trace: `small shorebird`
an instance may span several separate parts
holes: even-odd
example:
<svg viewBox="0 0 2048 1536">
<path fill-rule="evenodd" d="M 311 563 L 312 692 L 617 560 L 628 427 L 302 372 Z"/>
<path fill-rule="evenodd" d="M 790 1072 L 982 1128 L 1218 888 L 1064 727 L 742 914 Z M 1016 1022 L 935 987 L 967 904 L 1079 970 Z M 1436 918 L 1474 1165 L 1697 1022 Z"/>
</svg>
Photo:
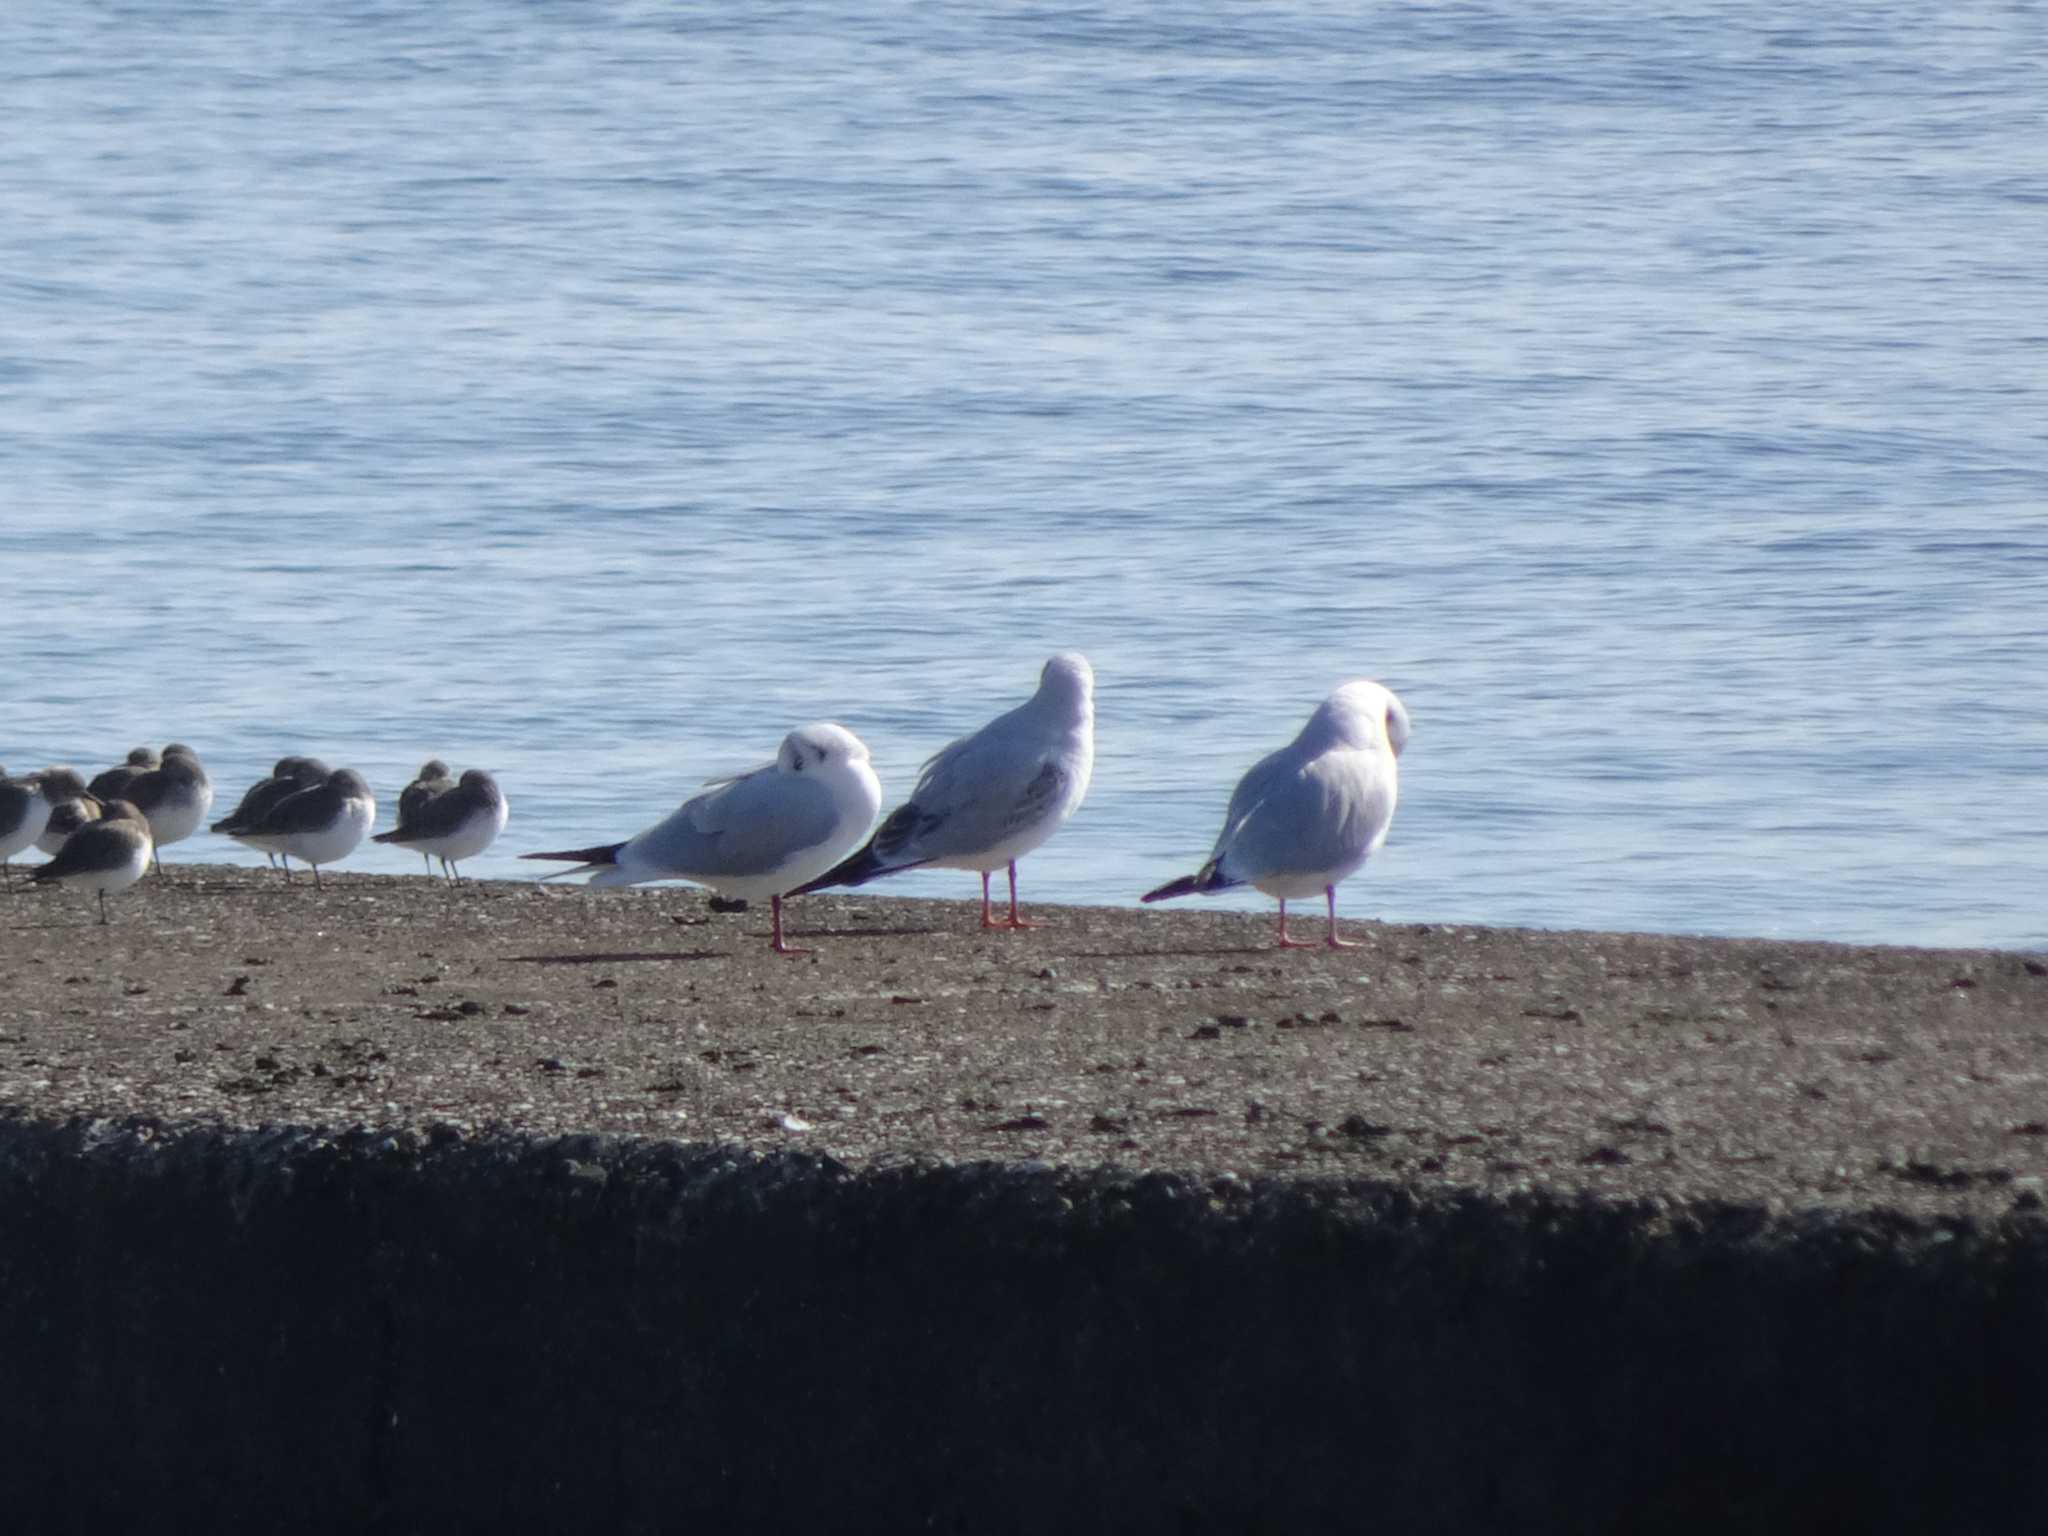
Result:
<svg viewBox="0 0 2048 1536">
<path fill-rule="evenodd" d="M 235 835 L 252 846 L 279 854 L 290 879 L 289 857 L 297 857 L 312 867 L 317 888 L 321 887 L 320 866 L 337 861 L 355 849 L 375 821 L 375 800 L 365 780 L 353 769 L 339 769 L 314 784 L 277 800 L 259 819 Z"/>
<path fill-rule="evenodd" d="M 966 869 L 981 874 L 983 929 L 1036 927 L 1018 915 L 1016 861 L 1046 842 L 1083 801 L 1093 769 L 1093 669 L 1079 652 L 1063 652 L 1046 661 L 1034 697 L 973 733 L 949 744 L 926 763 L 909 801 L 891 814 L 859 852 L 791 893 L 800 894 L 832 886 L 857 886 L 877 878 L 923 866 Z M 993 871 L 1007 867 L 1010 903 L 1006 921 L 992 918 L 989 885 Z"/>
<path fill-rule="evenodd" d="M 152 860 L 160 871 L 160 848 L 188 837 L 202 825 L 215 797 L 211 781 L 193 749 L 181 742 L 165 747 L 160 765 L 133 777 L 119 795 L 141 811 L 150 824 L 153 846 Z"/>
<path fill-rule="evenodd" d="M 1261 760 L 1241 778 L 1229 803 L 1222 832 L 1202 869 L 1149 891 L 1140 899 L 1149 902 L 1190 894 L 1210 894 L 1246 883 L 1279 900 L 1278 947 L 1314 947 L 1287 937 L 1286 901 L 1320 892 L 1326 896 L 1329 926 L 1325 943 L 1332 948 L 1352 947 L 1337 935 L 1334 889 L 1384 843 L 1394 813 L 1398 786 L 1397 759 L 1409 737 L 1409 718 L 1399 698 L 1376 682 L 1361 680 L 1340 685 L 1317 709 L 1292 743 Z"/>
<path fill-rule="evenodd" d="M 408 823 L 401 808 L 401 825 L 395 830 L 375 835 L 372 841 L 415 849 L 425 856 L 438 857 L 451 884 L 457 882 L 456 864 L 487 849 L 502 831 L 509 814 L 509 804 L 489 771 L 469 768 L 455 785 L 416 802 Z M 426 768 L 408 789 L 408 793 L 426 781 Z M 441 767 L 446 768 L 437 761 L 427 764 L 427 768 Z"/>
<path fill-rule="evenodd" d="M 69 767 L 51 767 L 34 776 L 42 782 L 44 796 L 51 804 L 50 814 L 42 832 L 36 839 L 37 848 L 47 854 L 54 855 L 59 852 L 71 834 L 83 826 L 100 818 L 104 810 L 103 802 L 91 793 L 81 775 Z"/>
<path fill-rule="evenodd" d="M 244 836 L 246 830 L 260 821 L 270 808 L 289 795 L 323 782 L 331 771 L 325 763 L 315 758 L 291 755 L 278 759 L 270 775 L 259 780 L 246 791 L 233 812 L 210 826 L 209 830 L 252 846 Z M 260 849 L 273 866 L 279 857 L 274 850 Z"/>
<path fill-rule="evenodd" d="M 432 800 L 456 786 L 449 765 L 437 757 L 423 764 L 413 780 L 399 794 L 397 806 L 397 826 L 394 832 L 379 835 L 372 840 L 379 842 L 406 842 L 417 825 L 422 812 Z M 432 856 L 421 849 L 428 872 L 432 872 Z"/>
<path fill-rule="evenodd" d="M 30 871 L 29 878 L 33 883 L 75 886 L 98 894 L 101 925 L 107 924 L 106 896 L 124 889 L 139 880 L 150 862 L 152 841 L 147 818 L 129 802 L 118 798 L 106 806 L 104 815 L 71 835 L 54 858 Z"/>
<path fill-rule="evenodd" d="M 570 851 L 524 854 L 523 858 L 570 860 L 579 866 L 556 875 L 592 874 L 591 886 L 619 886 L 664 879 L 681 879 L 704 885 L 723 897 L 772 898 L 772 947 L 783 955 L 808 952 L 785 941 L 782 919 L 783 897 L 838 862 L 865 835 L 880 807 L 881 792 L 865 743 L 838 724 L 817 722 L 787 735 L 774 761 L 735 777 L 715 780 L 663 820 L 627 841 Z"/>
<path fill-rule="evenodd" d="M 8 861 L 15 854 L 31 847 L 44 832 L 52 807 L 40 778 L 32 775 L 19 779 L 10 778 L 0 768 L 0 869 L 5 869 L 7 884 L 12 885 L 13 873 Z"/>
<path fill-rule="evenodd" d="M 139 746 L 130 750 L 123 762 L 94 776 L 87 787 L 88 792 L 104 803 L 125 796 L 125 792 L 136 777 L 159 766 L 161 759 L 156 751 L 146 746 Z"/>
</svg>

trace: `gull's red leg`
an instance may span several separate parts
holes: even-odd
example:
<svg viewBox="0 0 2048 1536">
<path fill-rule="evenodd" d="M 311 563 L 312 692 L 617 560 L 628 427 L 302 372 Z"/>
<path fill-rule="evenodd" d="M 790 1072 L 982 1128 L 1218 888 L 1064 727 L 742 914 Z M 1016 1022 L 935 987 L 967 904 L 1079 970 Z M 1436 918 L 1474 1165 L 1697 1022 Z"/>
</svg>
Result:
<svg viewBox="0 0 2048 1536">
<path fill-rule="evenodd" d="M 778 954 L 793 955 L 812 953 L 808 948 L 788 945 L 785 941 L 782 918 L 782 896 L 776 895 L 771 898 L 773 941 L 773 948 Z"/>
<path fill-rule="evenodd" d="M 1012 929 L 1022 929 L 1035 928 L 1041 925 L 1022 918 L 1018 912 L 1016 866 L 1014 860 L 1008 863 L 1009 894 L 1010 898 L 1008 921 L 998 925 Z"/>
<path fill-rule="evenodd" d="M 1328 931 L 1325 943 L 1331 948 L 1339 948 L 1360 947 L 1356 942 L 1343 940 L 1338 935 L 1335 907 L 1335 888 L 1333 884 L 1325 888 L 1328 907 Z"/>
<path fill-rule="evenodd" d="M 981 874 L 982 892 L 980 925 L 984 930 L 998 926 L 992 917 L 989 887 L 991 871 L 983 871 Z"/>
<path fill-rule="evenodd" d="M 1288 936 L 1286 924 L 1286 903 L 1284 899 L 1279 900 L 1278 933 L 1277 947 L 1285 949 L 1315 947 L 1312 943 L 1292 939 Z"/>
</svg>

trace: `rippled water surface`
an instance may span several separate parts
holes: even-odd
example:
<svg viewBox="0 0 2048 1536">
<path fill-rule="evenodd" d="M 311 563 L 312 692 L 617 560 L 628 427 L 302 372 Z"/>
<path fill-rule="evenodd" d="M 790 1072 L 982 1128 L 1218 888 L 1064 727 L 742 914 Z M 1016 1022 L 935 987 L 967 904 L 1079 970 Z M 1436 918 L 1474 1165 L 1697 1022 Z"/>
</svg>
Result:
<svg viewBox="0 0 2048 1536">
<path fill-rule="evenodd" d="M 515 819 L 478 874 L 526 873 L 510 852 L 625 836 L 806 719 L 838 718 L 868 739 L 892 799 L 937 745 L 1024 696 L 1050 650 L 1083 648 L 1100 674 L 1098 779 L 1081 816 L 1024 870 L 1027 899 L 1119 902 L 1201 859 L 1233 780 L 1344 677 L 1375 675 L 1401 691 L 1416 725 L 1393 839 L 1343 898 L 1357 916 L 1957 943 L 2048 945 L 2048 157 L 2048 24 L 2036 8 L 1224 5 L 1142 10 L 983 5 L 93 4 L 0 10 L 0 762 L 106 764 L 138 741 L 196 743 L 230 797 L 288 749 L 355 765 L 390 799 L 425 755 L 498 769 Z M 968 895 L 972 876 L 924 873 L 899 890 Z M 413 856 L 375 849 L 353 865 L 403 871 Z M 196 856 L 253 858 L 206 838 Z"/>
</svg>

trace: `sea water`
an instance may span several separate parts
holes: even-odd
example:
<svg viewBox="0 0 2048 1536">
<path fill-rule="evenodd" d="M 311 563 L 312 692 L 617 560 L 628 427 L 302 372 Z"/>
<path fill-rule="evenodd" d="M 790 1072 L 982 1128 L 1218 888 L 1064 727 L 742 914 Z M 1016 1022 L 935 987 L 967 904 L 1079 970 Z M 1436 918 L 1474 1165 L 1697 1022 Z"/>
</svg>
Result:
<svg viewBox="0 0 2048 1536">
<path fill-rule="evenodd" d="M 1349 5 L 381 4 L 27 4 L 0 19 L 0 762 L 101 767 L 138 743 L 193 742 L 231 801 L 286 751 L 362 769 L 385 807 L 424 757 L 495 769 L 513 804 L 508 833 L 469 873 L 530 875 L 512 854 L 625 837 L 810 719 L 838 719 L 868 740 L 892 804 L 936 747 L 1026 697 L 1052 650 L 1083 649 L 1099 672 L 1097 778 L 1082 812 L 1022 869 L 1026 902 L 1122 902 L 1204 858 L 1234 780 L 1345 678 L 1375 676 L 1401 692 L 1415 724 L 1392 838 L 1340 898 L 1355 917 L 2028 946 L 2048 945 L 2048 19 L 2035 7 Z M 975 895 L 972 875 L 926 871 L 894 882 L 906 894 Z M 345 868 L 417 871 L 416 856 L 367 845 Z M 226 840 L 198 837 L 182 856 L 257 861 Z"/>
</svg>

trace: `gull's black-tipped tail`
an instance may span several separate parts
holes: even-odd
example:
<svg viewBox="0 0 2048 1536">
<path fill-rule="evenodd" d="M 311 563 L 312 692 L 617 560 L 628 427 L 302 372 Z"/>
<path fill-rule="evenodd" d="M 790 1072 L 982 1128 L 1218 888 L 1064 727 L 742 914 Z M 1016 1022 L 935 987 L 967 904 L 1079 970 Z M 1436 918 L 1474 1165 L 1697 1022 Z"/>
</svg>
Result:
<svg viewBox="0 0 2048 1536">
<path fill-rule="evenodd" d="M 604 865 L 617 863 L 617 853 L 626 845 L 623 841 L 609 845 L 598 845 L 579 850 L 525 853 L 517 856 L 523 859 L 540 860 L 555 860 Z"/>
<path fill-rule="evenodd" d="M 935 822 L 911 802 L 900 807 L 888 816 L 864 846 L 828 871 L 784 894 L 794 896 L 836 886 L 854 887 L 894 873 L 920 867 L 930 862 L 929 858 L 890 857 L 902 854 L 920 832 Z"/>
<path fill-rule="evenodd" d="M 785 894 L 791 896 L 806 894 L 825 888 L 839 886 L 854 887 L 887 875 L 918 867 L 927 861 L 921 860 L 904 863 L 891 863 L 876 853 L 876 838 L 831 869 Z"/>
<path fill-rule="evenodd" d="M 528 853 L 519 855 L 522 859 L 568 861 L 573 867 L 552 872 L 540 878 L 545 879 L 599 870 L 616 865 L 618 852 L 626 846 L 625 841 L 607 845 L 598 845 L 578 850 Z"/>
<path fill-rule="evenodd" d="M 1212 860 L 1194 874 L 1177 878 L 1141 896 L 1141 902 L 1149 903 L 1192 894 L 1208 895 L 1242 883 L 1222 876 L 1219 861 Z"/>
<path fill-rule="evenodd" d="M 861 885 L 888 872 L 882 860 L 876 855 L 872 841 L 855 853 L 821 875 L 796 887 L 786 894 L 792 896 L 805 894 L 829 887 Z"/>
</svg>

